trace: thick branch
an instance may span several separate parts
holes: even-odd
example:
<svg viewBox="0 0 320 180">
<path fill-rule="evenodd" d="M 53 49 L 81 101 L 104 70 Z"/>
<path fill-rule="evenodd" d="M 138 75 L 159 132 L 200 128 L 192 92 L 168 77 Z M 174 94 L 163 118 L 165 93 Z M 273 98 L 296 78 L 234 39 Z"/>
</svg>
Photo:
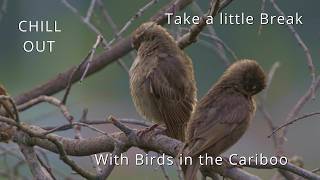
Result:
<svg viewBox="0 0 320 180">
<path fill-rule="evenodd" d="M 63 146 L 66 154 L 74 156 L 86 156 L 98 153 L 114 151 L 114 139 L 115 139 L 123 144 L 123 151 L 131 147 L 138 147 L 145 150 L 150 150 L 162 153 L 175 157 L 179 153 L 180 149 L 183 145 L 183 143 L 179 141 L 160 134 L 151 134 L 147 136 L 138 136 L 136 130 L 133 130 L 132 132 L 126 135 L 123 133 L 115 133 L 108 136 L 100 136 L 92 138 L 76 140 L 62 137 L 54 134 L 47 135 L 48 138 L 59 140 Z M 13 140 L 18 143 L 24 143 L 28 145 L 36 145 L 53 152 L 58 153 L 57 146 L 50 141 L 45 139 L 30 136 L 23 132 L 19 131 L 17 134 L 16 132 Z M 258 177 L 252 175 L 238 168 L 231 168 L 220 166 L 213 168 L 209 166 L 206 166 L 202 169 L 207 172 L 214 171 L 226 177 L 234 179 L 258 179 Z M 255 166 L 252 168 L 259 168 L 263 169 L 278 168 L 292 172 L 300 176 L 311 179 L 320 179 L 320 176 L 306 170 L 290 164 L 290 163 L 284 166 L 279 165 L 273 166 L 269 165 L 263 166 Z M 23 126 L 31 131 L 35 131 L 40 134 L 46 131 L 36 126 L 31 126 L 24 124 Z M 11 123 L 15 123 L 13 120 Z M 87 148 L 80 148 L 85 147 Z"/>
</svg>

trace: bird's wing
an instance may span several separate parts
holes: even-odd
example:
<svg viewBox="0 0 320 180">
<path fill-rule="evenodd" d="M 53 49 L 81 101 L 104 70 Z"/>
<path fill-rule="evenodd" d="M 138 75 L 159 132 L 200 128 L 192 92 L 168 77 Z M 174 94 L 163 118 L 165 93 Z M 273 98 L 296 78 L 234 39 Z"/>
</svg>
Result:
<svg viewBox="0 0 320 180">
<path fill-rule="evenodd" d="M 190 156 L 195 156 L 199 154 L 208 148 L 215 145 L 217 143 L 222 140 L 227 136 L 231 134 L 238 126 L 240 124 L 249 118 L 250 118 L 250 109 L 248 105 L 247 101 L 243 101 L 245 97 L 237 96 L 229 96 L 224 98 L 217 102 L 213 102 L 209 107 L 204 107 L 206 110 L 201 113 L 195 112 L 193 118 L 194 118 L 190 125 L 192 130 L 191 131 L 192 134 L 190 134 L 191 140 L 188 141 L 188 149 L 186 154 Z M 201 101 L 200 104 L 201 107 Z"/>
<path fill-rule="evenodd" d="M 184 98 L 185 96 L 185 92 L 187 88 L 182 80 L 186 79 L 185 75 L 186 73 L 181 63 L 182 62 L 177 59 L 179 57 L 170 56 L 164 53 L 159 54 L 154 57 L 157 58 L 157 62 L 158 64 L 148 73 L 147 77 L 150 81 L 151 82 L 150 87 L 150 91 L 157 97 L 165 98 L 175 100 L 180 100 Z"/>
<path fill-rule="evenodd" d="M 190 78 L 186 71 L 185 67 L 182 63 L 178 58 L 183 58 L 182 56 L 180 57 L 171 56 L 164 53 L 156 55 L 158 64 L 150 72 L 147 76 L 147 81 L 149 82 L 151 95 L 152 94 L 155 98 L 162 117 L 166 124 L 169 135 L 171 135 L 176 138 L 182 139 L 176 136 L 180 136 L 185 133 L 180 131 L 184 131 L 183 127 L 181 127 L 190 117 L 195 99 L 196 94 L 195 85 Z"/>
</svg>

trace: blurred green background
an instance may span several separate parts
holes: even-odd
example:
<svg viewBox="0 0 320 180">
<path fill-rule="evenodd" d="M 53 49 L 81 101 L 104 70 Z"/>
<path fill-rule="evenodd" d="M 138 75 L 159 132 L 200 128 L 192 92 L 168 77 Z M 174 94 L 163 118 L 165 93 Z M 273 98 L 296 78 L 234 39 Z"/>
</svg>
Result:
<svg viewBox="0 0 320 180">
<path fill-rule="evenodd" d="M 0 23 L 0 81 L 7 88 L 11 95 L 15 96 L 27 91 L 75 65 L 79 64 L 89 51 L 96 39 L 96 35 L 73 13 L 58 0 L 10 0 L 5 13 Z M 276 25 L 269 25 L 263 26 L 262 33 L 258 34 L 259 24 L 249 25 L 220 25 L 216 23 L 214 27 L 219 37 L 232 48 L 238 57 L 256 59 L 267 72 L 275 62 L 279 61 L 281 65 L 275 74 L 273 81 L 269 90 L 266 105 L 273 117 L 273 122 L 277 125 L 282 124 L 288 112 L 307 89 L 311 81 L 310 75 L 306 62 L 305 54 L 286 26 Z M 68 102 L 68 106 L 75 117 L 80 118 L 83 108 L 89 108 L 89 119 L 101 119 L 108 115 L 124 118 L 132 118 L 141 119 L 135 110 L 129 94 L 128 75 L 116 62 L 86 79 L 82 84 L 76 83 L 73 87 Z M 313 169 L 320 166 L 320 159 L 319 152 L 320 124 L 319 117 L 311 117 L 290 127 L 285 148 L 289 156 L 296 155 L 303 157 L 306 168 Z M 295 27 L 310 50 L 316 67 L 316 72 L 319 73 L 320 11 L 320 1 L 316 0 L 304 1 L 296 1 L 284 0 L 277 3 L 288 16 L 297 12 L 302 15 L 304 24 Z M 210 46 L 214 41 L 201 37 L 206 43 L 201 41 L 186 48 L 186 52 L 193 60 L 198 89 L 198 96 L 201 97 L 219 77 L 225 68 L 224 63 Z M 267 138 L 270 132 L 264 119 L 258 111 L 255 119 L 246 135 L 225 154 L 236 153 L 244 155 L 253 155 L 257 153 L 274 154 L 274 150 L 272 140 Z M 121 28 L 148 0 L 104 0 L 105 5 L 117 25 Z M 21 119 L 26 122 L 41 125 L 57 125 L 66 123 L 62 116 L 57 109 L 45 104 L 21 113 Z M 116 167 L 109 179 L 163 179 L 163 175 L 158 167 Z M 18 30 L 18 23 L 22 20 L 40 20 L 57 21 L 62 33 L 30 32 L 23 33 Z M 239 13 L 243 12 L 257 18 L 260 11 L 261 1 L 249 0 L 243 1 L 239 0 L 234 2 L 223 11 L 230 13 Z M 27 53 L 23 51 L 22 46 L 25 40 L 55 40 L 54 51 L 50 53 Z M 96 8 L 92 18 L 92 23 L 98 27 L 107 41 L 113 39 L 113 33 L 110 26 L 102 18 L 100 10 Z M 125 37 L 142 22 L 146 20 L 159 9 L 170 1 L 161 0 L 156 4 L 148 9 L 144 15 L 133 23 L 124 34 Z M 57 170 L 53 172 L 70 175 L 71 170 L 61 162 L 56 155 L 49 153 L 50 159 Z M 308 103 L 303 109 L 302 113 L 320 111 L 319 93 L 317 93 L 317 99 Z M 68 1 L 85 16 L 90 1 Z M 265 170 L 247 169 L 265 179 L 273 175 L 274 170 Z M 93 167 L 88 162 L 89 158 L 76 158 L 84 166 L 88 168 Z M 167 167 L 171 179 L 177 179 L 175 167 Z M 272 15 L 277 15 L 268 1 L 266 7 L 266 12 Z M 203 10 L 207 11 L 208 0 L 197 1 Z M 82 135 L 86 137 L 98 135 L 83 128 Z M 132 57 L 127 55 L 123 59 L 130 68 Z M 25 166 L 20 169 L 27 177 L 31 178 L 29 171 Z M 65 136 L 73 137 L 73 131 L 58 133 Z M 194 14 L 194 8 L 190 6 L 185 10 L 190 15 Z M 111 131 L 115 130 L 110 125 L 98 127 Z M 134 149 L 127 152 L 131 156 L 140 150 Z M 177 27 L 172 26 L 166 26 L 172 33 Z M 16 162 L 15 158 L 9 158 L 12 167 Z M 64 93 L 60 93 L 55 96 L 61 98 Z M 235 60 L 228 54 L 230 61 Z M 4 168 L 0 162 L 0 169 Z M 102 52 L 100 47 L 97 53 Z M 1 145 L 10 147 L 13 145 Z M 76 179 L 80 177 L 71 176 Z"/>
</svg>

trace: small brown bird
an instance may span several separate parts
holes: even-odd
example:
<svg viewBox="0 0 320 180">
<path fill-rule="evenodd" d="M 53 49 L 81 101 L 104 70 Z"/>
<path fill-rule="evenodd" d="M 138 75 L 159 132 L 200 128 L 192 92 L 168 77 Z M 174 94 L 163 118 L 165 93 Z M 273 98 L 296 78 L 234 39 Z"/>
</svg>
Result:
<svg viewBox="0 0 320 180">
<path fill-rule="evenodd" d="M 143 24 L 135 30 L 132 36 L 132 42 L 133 46 L 137 51 L 137 56 L 132 65 L 130 71 L 130 86 L 132 98 L 137 111 L 146 119 L 157 123 L 166 125 L 166 132 L 168 136 L 184 141 L 185 128 L 193 110 L 196 100 L 196 86 L 192 62 L 190 58 L 178 47 L 175 41 L 169 33 L 162 27 L 152 22 L 148 22 Z"/>
<path fill-rule="evenodd" d="M 238 141 L 247 129 L 255 113 L 255 103 L 253 96 L 264 89 L 266 85 L 266 79 L 265 74 L 260 66 L 254 60 L 241 60 L 236 62 L 229 67 L 218 81 L 201 100 L 197 105 L 194 112 L 191 117 L 187 128 L 186 143 L 182 152 L 183 156 L 187 156 L 192 157 L 193 161 L 192 165 L 182 167 L 184 171 L 185 180 L 195 180 L 197 172 L 200 166 L 198 157 L 206 153 L 210 156 L 215 157 L 222 153 Z"/>
<path fill-rule="evenodd" d="M 14 128 L 11 126 L 5 123 L 0 123 L 0 142 L 4 142 L 8 143 L 9 141 L 12 137 L 14 132 Z M 0 114 L 15 120 L 16 118 L 16 117 L 12 111 L 12 105 L 8 100 L 2 99 L 0 101 Z M 1 84 L 0 86 L 0 95 L 8 96 L 8 94 L 4 87 Z"/>
</svg>

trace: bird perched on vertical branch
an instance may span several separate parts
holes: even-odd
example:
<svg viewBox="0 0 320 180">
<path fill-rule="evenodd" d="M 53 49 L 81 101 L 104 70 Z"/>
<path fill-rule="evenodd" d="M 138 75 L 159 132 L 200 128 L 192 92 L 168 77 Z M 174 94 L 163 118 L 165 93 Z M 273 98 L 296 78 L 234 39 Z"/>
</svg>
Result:
<svg viewBox="0 0 320 180">
<path fill-rule="evenodd" d="M 240 139 L 247 129 L 255 113 L 255 103 L 253 96 L 263 90 L 266 85 L 266 77 L 264 72 L 257 62 L 252 60 L 240 60 L 231 65 L 224 73 L 222 76 L 202 99 L 197 104 L 188 124 L 185 145 L 182 151 L 182 155 L 192 157 L 193 161 L 192 165 L 182 166 L 186 180 L 195 180 L 197 172 L 200 166 L 198 157 L 207 153 L 209 156 L 216 157 L 225 151 Z"/>
<path fill-rule="evenodd" d="M 190 58 L 180 49 L 171 35 L 162 27 L 152 22 L 148 22 L 141 25 L 133 32 L 132 39 L 132 45 L 137 51 L 137 56 L 130 69 L 130 86 L 132 98 L 137 111 L 146 119 L 157 123 L 166 125 L 166 132 L 168 136 L 184 141 L 186 123 L 190 117 L 196 102 L 196 86 L 192 62 Z"/>
<path fill-rule="evenodd" d="M 16 120 L 16 116 L 13 112 L 12 104 L 9 100 L 5 99 L 0 99 L 0 115 L 3 116 Z M 0 142 L 4 142 L 8 143 L 11 138 L 12 138 L 14 131 L 14 127 L 11 126 L 5 123 L 0 123 Z M 4 87 L 1 84 L 0 87 L 0 95 L 3 96 L 8 96 L 8 94 Z"/>
</svg>

